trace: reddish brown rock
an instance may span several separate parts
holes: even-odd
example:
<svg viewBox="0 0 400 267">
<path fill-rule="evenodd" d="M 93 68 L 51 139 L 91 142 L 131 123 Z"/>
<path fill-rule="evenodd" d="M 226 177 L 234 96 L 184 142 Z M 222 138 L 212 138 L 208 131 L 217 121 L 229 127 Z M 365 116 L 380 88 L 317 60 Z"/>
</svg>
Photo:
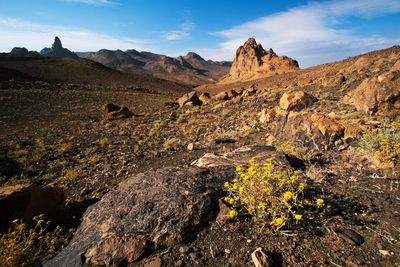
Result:
<svg viewBox="0 0 400 267">
<path fill-rule="evenodd" d="M 205 92 L 203 93 L 201 93 L 199 97 L 199 100 L 204 104 L 206 104 L 210 102 L 211 101 L 211 97 L 209 93 Z"/>
<path fill-rule="evenodd" d="M 289 111 L 299 111 L 305 108 L 310 106 L 315 102 L 318 100 L 313 96 L 303 91 L 288 91 L 290 92 L 285 92 L 282 96 L 279 101 L 279 107 L 282 109 Z"/>
<path fill-rule="evenodd" d="M 228 100 L 229 98 L 228 93 L 226 91 L 222 91 L 224 92 L 221 92 L 217 94 L 213 97 L 215 100 Z"/>
<path fill-rule="evenodd" d="M 354 105 L 358 111 L 368 114 L 387 111 L 393 109 L 397 109 L 400 105 L 400 71 L 390 71 L 379 76 L 365 79 L 356 89 L 343 98 L 343 102 Z"/>
<path fill-rule="evenodd" d="M 182 107 L 186 105 L 198 106 L 202 105 L 202 102 L 197 95 L 197 92 L 195 91 L 193 91 L 184 95 L 180 98 L 178 99 L 178 103 L 180 107 Z"/>
<path fill-rule="evenodd" d="M 230 219 L 229 215 L 230 209 L 222 200 L 221 198 L 219 201 L 219 212 L 216 219 L 216 222 L 220 222 L 220 223 L 228 221 Z"/>
<path fill-rule="evenodd" d="M 118 266 L 125 263 L 131 263 L 140 259 L 147 250 L 146 239 L 142 236 L 111 236 L 100 240 L 100 241 L 89 248 L 85 254 L 86 263 L 87 263 L 93 266 L 109 266 L 114 265 Z"/>
<path fill-rule="evenodd" d="M 271 76 L 282 73 L 299 70 L 298 62 L 285 56 L 279 56 L 271 49 L 265 51 L 261 44 L 257 44 L 254 38 L 249 38 L 244 44 L 237 49 L 235 58 L 231 67 L 229 74 L 222 79 L 220 83 L 229 83 L 239 81 L 253 80 L 259 78 Z"/>
<path fill-rule="evenodd" d="M 128 108 L 124 106 L 119 106 L 111 103 L 104 105 L 103 110 L 105 111 L 105 115 L 107 120 L 114 120 L 118 119 L 129 118 L 133 116 L 134 115 Z"/>
</svg>

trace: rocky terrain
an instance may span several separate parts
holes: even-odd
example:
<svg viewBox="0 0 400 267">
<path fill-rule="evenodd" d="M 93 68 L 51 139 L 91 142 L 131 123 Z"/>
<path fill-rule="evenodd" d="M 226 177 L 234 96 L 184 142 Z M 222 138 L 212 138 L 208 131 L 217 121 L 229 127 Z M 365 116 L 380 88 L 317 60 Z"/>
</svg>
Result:
<svg viewBox="0 0 400 267">
<path fill-rule="evenodd" d="M 300 70 L 294 60 L 278 57 L 271 50 L 266 52 L 252 38 L 240 50 L 231 69 L 232 80 L 199 86 L 192 92 L 185 86 L 159 79 L 139 80 L 139 76 L 129 76 L 86 60 L 3 57 L 0 61 L 2 72 L 0 86 L 0 154 L 0 208 L 18 202 L 18 210 L 10 210 L 0 221 L 1 232 L 13 219 L 22 218 L 29 224 L 33 213 L 45 213 L 52 220 L 66 228 L 74 228 L 74 233 L 67 246 L 41 260 L 45 266 L 398 266 L 400 261 L 400 206 L 399 189 L 400 47 L 396 46 L 340 61 Z M 302 219 L 277 230 L 268 222 L 243 214 L 231 216 L 231 206 L 225 199 L 228 193 L 224 184 L 238 178 L 237 165 L 247 166 L 251 158 L 262 163 L 271 158 L 279 168 L 297 172 L 306 186 L 305 197 L 312 199 L 319 195 L 324 201 L 323 207 L 305 209 Z M 364 146 L 375 136 L 391 136 L 377 147 Z M 60 75 L 83 65 L 88 76 Z M 62 67 L 65 72 L 51 71 Z M 185 60 L 197 57 L 190 54 Z"/>
</svg>

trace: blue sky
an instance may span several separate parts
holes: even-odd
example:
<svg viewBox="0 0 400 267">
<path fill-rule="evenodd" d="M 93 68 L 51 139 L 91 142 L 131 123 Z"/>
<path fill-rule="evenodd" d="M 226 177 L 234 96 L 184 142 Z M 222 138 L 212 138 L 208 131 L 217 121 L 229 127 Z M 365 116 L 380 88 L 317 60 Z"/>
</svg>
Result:
<svg viewBox="0 0 400 267">
<path fill-rule="evenodd" d="M 271 47 L 279 54 L 287 55 L 298 60 L 301 66 L 305 67 L 340 59 L 361 53 L 400 44 L 400 0 L 342 0 L 320 1 L 286 0 L 288 1 L 258 0 L 249 1 L 235 0 L 104 0 L 0 0 L 0 51 L 9 51 L 15 46 L 24 46 L 31 50 L 38 50 L 51 44 L 55 35 L 60 37 L 64 46 L 74 51 L 96 51 L 102 48 L 127 50 L 132 49 L 150 51 L 175 56 L 185 54 L 189 51 L 195 51 L 207 59 L 220 60 L 232 60 L 238 47 L 249 37 L 254 37 L 267 49 Z"/>
</svg>

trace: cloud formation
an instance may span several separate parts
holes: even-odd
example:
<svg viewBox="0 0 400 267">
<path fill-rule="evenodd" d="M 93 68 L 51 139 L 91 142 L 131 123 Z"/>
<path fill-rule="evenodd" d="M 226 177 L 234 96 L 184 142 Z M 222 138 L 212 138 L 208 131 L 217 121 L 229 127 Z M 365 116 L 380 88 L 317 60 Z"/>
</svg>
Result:
<svg viewBox="0 0 400 267">
<path fill-rule="evenodd" d="M 174 30 L 165 32 L 162 34 L 162 36 L 165 40 L 172 41 L 180 40 L 185 39 L 189 39 L 194 28 L 194 23 L 190 22 L 186 22 L 181 24 L 178 30 Z"/>
<path fill-rule="evenodd" d="M 122 37 L 120 38 L 83 29 L 76 28 L 72 29 L 61 26 L 57 26 L 44 24 L 40 24 L 13 18 L 0 18 L 0 36 L 2 36 L 0 43 L 0 51 L 9 51 L 15 46 L 19 47 L 23 46 L 30 50 L 40 50 L 45 46 L 50 47 L 55 36 L 59 36 L 64 46 L 73 51 L 92 51 L 99 50 L 104 48 L 109 49 L 120 49 L 124 50 L 132 48 L 142 50 L 152 48 L 147 41 Z"/>
<path fill-rule="evenodd" d="M 298 60 L 303 68 L 304 67 L 340 59 L 360 53 L 393 45 L 399 42 L 400 38 L 393 39 L 382 36 L 365 36 L 343 26 L 346 18 L 355 17 L 365 19 L 400 12 L 400 0 L 344 0 L 340 1 L 314 2 L 282 12 L 259 18 L 213 34 L 224 39 L 216 49 L 201 49 L 204 56 L 221 60 L 230 60 L 235 54 L 235 50 L 244 43 L 247 38 L 254 37 L 267 48 L 271 47 L 279 53 L 290 56 Z"/>
</svg>

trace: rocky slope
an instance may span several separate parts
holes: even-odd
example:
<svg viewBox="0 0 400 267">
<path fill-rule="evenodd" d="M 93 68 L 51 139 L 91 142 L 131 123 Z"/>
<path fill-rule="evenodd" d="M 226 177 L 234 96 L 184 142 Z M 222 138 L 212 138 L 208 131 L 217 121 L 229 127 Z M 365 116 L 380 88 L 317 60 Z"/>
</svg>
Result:
<svg viewBox="0 0 400 267">
<path fill-rule="evenodd" d="M 261 44 L 257 44 L 254 38 L 249 38 L 244 44 L 237 49 L 235 57 L 228 75 L 223 78 L 219 83 L 230 83 L 240 81 L 246 81 L 275 75 L 283 73 L 295 71 L 299 69 L 297 61 L 285 56 L 279 56 L 271 49 L 265 51 Z"/>
<path fill-rule="evenodd" d="M 197 54 L 190 52 L 186 55 L 175 58 L 148 52 L 139 52 L 133 49 L 125 51 L 118 50 L 114 51 L 104 49 L 97 52 L 81 54 L 80 55 L 109 67 L 129 73 L 145 73 L 169 80 L 184 83 L 190 85 L 198 85 L 206 83 L 213 83 L 228 72 L 230 66 L 230 62 L 221 62 L 207 61 Z"/>
<path fill-rule="evenodd" d="M 130 74 L 111 69 L 101 64 L 85 59 L 58 58 L 38 57 L 21 56 L 5 53 L 0 55 L 0 67 L 2 71 L 0 75 L 0 80 L 7 81 L 13 79 L 26 81 L 39 80 L 52 83 L 94 84 L 97 86 L 101 85 L 108 86 L 128 86 L 133 90 L 139 88 L 146 90 L 158 90 L 174 94 L 186 92 L 189 88 L 183 85 L 158 78 L 148 74 Z"/>
<path fill-rule="evenodd" d="M 262 266 L 394 266 L 399 262 L 400 241 L 399 150 L 390 151 L 390 159 L 398 165 L 383 165 L 372 152 L 362 153 L 362 139 L 370 132 L 374 138 L 384 134 L 393 134 L 391 142 L 379 144 L 377 148 L 398 148 L 400 115 L 399 98 L 400 47 L 396 46 L 340 61 L 251 81 L 211 85 L 186 94 L 180 98 L 167 94 L 133 91 L 127 85 L 113 91 L 92 83 L 91 88 L 64 84 L 54 86 L 41 82 L 4 81 L 0 83 L 1 119 L 0 174 L 3 184 L 29 181 L 65 189 L 66 206 L 80 205 L 82 213 L 89 204 L 98 201 L 87 209 L 70 243 L 52 259 L 46 259 L 46 266 L 129 265 L 140 266 L 255 266 L 254 255 L 265 262 Z M 324 199 L 324 207 L 304 211 L 302 219 L 273 232 L 269 222 L 253 220 L 246 214 L 229 220 L 229 205 L 223 201 L 227 193 L 223 184 L 236 178 L 235 167 L 248 162 L 251 158 L 264 163 L 270 158 L 280 167 L 291 171 L 297 170 L 307 189 L 303 194 L 312 201 L 316 194 Z M 109 120 L 108 114 L 102 114 L 101 107 L 109 101 L 131 109 L 132 113 L 123 119 Z"/>
</svg>

